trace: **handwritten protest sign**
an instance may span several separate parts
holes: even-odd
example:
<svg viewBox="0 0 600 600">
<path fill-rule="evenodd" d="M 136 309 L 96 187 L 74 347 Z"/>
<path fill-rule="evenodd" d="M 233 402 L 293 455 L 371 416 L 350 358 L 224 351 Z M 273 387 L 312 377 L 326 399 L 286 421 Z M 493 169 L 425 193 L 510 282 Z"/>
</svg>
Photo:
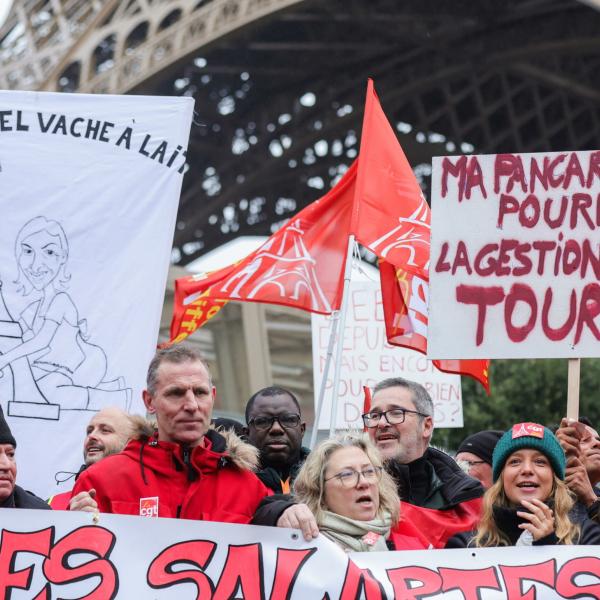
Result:
<svg viewBox="0 0 600 600">
<path fill-rule="evenodd" d="M 436 427 L 463 427 L 462 402 L 460 376 L 443 373 L 435 368 L 425 355 L 387 343 L 380 286 L 379 282 L 365 281 L 352 281 L 349 290 L 349 303 L 344 334 L 337 423 L 336 428 L 362 428 L 363 386 L 373 387 L 381 380 L 398 376 L 419 382 L 428 390 L 434 403 Z M 331 322 L 330 318 L 320 315 L 312 315 L 312 324 L 314 390 L 320 389 L 325 362 Z M 318 428 L 324 429 L 329 426 L 333 380 L 333 373 L 331 370 L 327 382 L 325 402 Z"/>
<path fill-rule="evenodd" d="M 434 358 L 571 358 L 600 356 L 600 235 L 600 151 L 537 154 L 437 157 L 433 163 L 432 202 L 432 246 L 429 339 L 429 355 Z"/>
<path fill-rule="evenodd" d="M 296 530 L 196 521 L 111 515 L 100 515 L 99 523 L 93 523 L 91 514 L 13 509 L 1 509 L 0 514 L 0 597 L 16 600 L 35 598 L 86 598 L 128 600 L 140 598 L 190 600 L 195 598 L 219 600 L 308 600 L 326 598 L 337 600 L 364 598 L 368 600 L 403 599 L 451 600 L 461 598 L 488 600 L 539 598 L 550 600 L 565 598 L 598 598 L 600 594 L 600 559 L 592 546 L 546 546 L 452 550 L 429 550 L 401 552 L 346 553 L 323 536 L 306 543 Z"/>
</svg>

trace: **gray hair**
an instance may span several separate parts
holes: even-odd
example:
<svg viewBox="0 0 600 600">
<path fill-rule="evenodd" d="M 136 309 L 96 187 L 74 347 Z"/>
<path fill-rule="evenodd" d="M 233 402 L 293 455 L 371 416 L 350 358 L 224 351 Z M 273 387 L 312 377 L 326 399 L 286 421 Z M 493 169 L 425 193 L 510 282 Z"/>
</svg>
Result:
<svg viewBox="0 0 600 600">
<path fill-rule="evenodd" d="M 383 390 L 394 387 L 403 387 L 409 390 L 412 395 L 412 400 L 417 411 L 426 415 L 433 417 L 434 408 L 432 399 L 425 387 L 418 383 L 399 377 L 385 379 L 378 383 L 373 390 L 373 397 L 377 393 Z M 421 422 L 425 417 L 418 416 Z"/>
<path fill-rule="evenodd" d="M 200 362 L 207 370 L 209 377 L 209 383 L 212 388 L 212 378 L 209 365 L 206 360 L 196 349 L 189 345 L 183 344 L 178 344 L 162 348 L 157 350 L 148 368 L 146 383 L 148 392 L 154 396 L 158 379 L 158 369 L 163 362 L 178 364 L 186 362 Z"/>
<path fill-rule="evenodd" d="M 362 434 L 346 432 L 324 440 L 310 453 L 301 468 L 293 484 L 294 495 L 298 501 L 307 504 L 319 523 L 322 519 L 324 509 L 323 502 L 325 480 L 325 474 L 331 455 L 337 450 L 349 447 L 357 447 L 365 453 L 373 466 L 382 468 L 382 476 L 379 482 L 379 495 L 380 501 L 378 514 L 387 511 L 391 514 L 393 523 L 397 522 L 399 517 L 400 503 L 396 485 L 391 477 L 383 468 L 383 462 L 379 451 L 369 439 L 368 434 Z"/>
</svg>

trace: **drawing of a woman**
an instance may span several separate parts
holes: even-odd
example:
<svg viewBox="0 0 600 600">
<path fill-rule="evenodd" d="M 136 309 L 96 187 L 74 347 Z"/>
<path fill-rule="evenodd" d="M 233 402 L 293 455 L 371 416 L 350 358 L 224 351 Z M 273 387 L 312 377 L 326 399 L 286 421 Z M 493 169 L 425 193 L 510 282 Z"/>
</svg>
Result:
<svg viewBox="0 0 600 600">
<path fill-rule="evenodd" d="M 16 283 L 20 294 L 38 296 L 21 313 L 18 319 L 22 334 L 20 342 L 0 356 L 0 373 L 6 366 L 11 365 L 14 379 L 14 399 L 19 400 L 19 385 L 28 387 L 28 395 L 25 400 L 29 403 L 41 401 L 30 397 L 32 383 L 25 380 L 32 377 L 44 401 L 58 404 L 63 409 L 79 409 L 98 410 L 109 399 L 101 397 L 108 391 L 120 391 L 125 406 L 127 398 L 126 390 L 120 389 L 123 383 L 118 381 L 102 383 L 107 367 L 106 355 L 100 347 L 87 342 L 86 321 L 79 319 L 78 310 L 67 290 L 67 284 L 70 279 L 67 269 L 69 254 L 68 240 L 60 223 L 38 216 L 27 222 L 18 233 L 15 245 L 15 253 L 19 274 Z M 113 395 L 110 399 L 111 403 L 120 400 Z"/>
</svg>

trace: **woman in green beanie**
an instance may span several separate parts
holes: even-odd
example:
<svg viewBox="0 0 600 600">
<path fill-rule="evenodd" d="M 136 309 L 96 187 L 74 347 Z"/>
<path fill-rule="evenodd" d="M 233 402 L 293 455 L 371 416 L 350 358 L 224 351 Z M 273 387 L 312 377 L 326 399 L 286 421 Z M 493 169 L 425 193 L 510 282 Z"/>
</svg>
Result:
<svg viewBox="0 0 600 600">
<path fill-rule="evenodd" d="M 566 462 L 565 455 L 558 441 L 549 429 L 534 423 L 520 423 L 505 432 L 498 442 L 493 453 L 493 484 L 484 495 L 482 518 L 476 531 L 459 534 L 448 540 L 447 548 L 569 544 L 600 544 L 600 526 L 587 519 L 576 523 L 571 520 L 570 513 L 575 500 L 564 482 Z"/>
</svg>

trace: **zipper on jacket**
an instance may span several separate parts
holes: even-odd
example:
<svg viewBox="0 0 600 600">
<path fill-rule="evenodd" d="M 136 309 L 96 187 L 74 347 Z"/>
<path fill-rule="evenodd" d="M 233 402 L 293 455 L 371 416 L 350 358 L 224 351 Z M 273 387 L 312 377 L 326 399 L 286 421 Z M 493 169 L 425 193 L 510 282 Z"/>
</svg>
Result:
<svg viewBox="0 0 600 600">
<path fill-rule="evenodd" d="M 182 446 L 182 455 L 183 461 L 186 466 L 187 470 L 187 477 L 188 481 L 194 481 L 198 479 L 198 474 L 194 468 L 191 459 L 191 454 L 189 446 Z"/>
</svg>

